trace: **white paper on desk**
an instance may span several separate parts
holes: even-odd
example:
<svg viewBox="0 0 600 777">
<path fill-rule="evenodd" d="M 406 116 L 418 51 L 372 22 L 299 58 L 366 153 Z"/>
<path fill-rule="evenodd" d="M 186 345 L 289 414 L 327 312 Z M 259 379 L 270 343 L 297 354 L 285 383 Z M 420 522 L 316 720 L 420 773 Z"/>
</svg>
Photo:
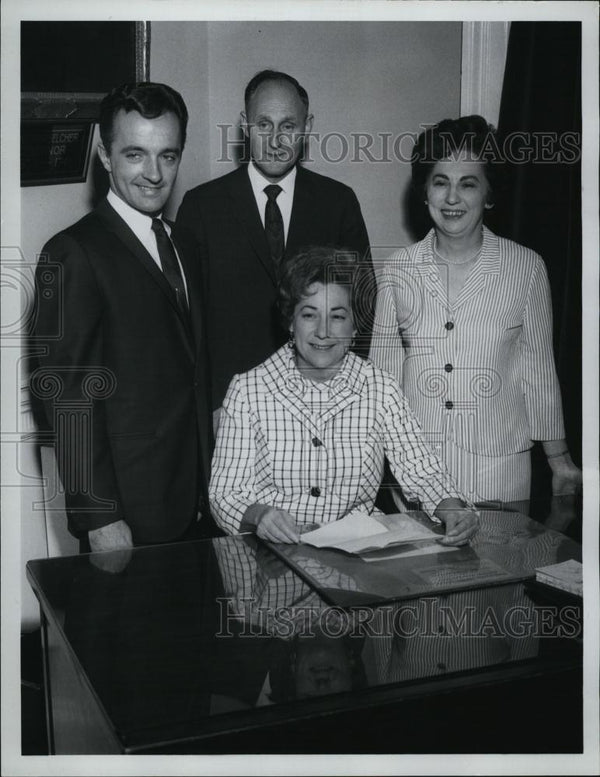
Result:
<svg viewBox="0 0 600 777">
<path fill-rule="evenodd" d="M 301 541 L 316 547 L 334 548 L 351 553 L 360 553 L 383 548 L 388 546 L 414 542 L 440 540 L 439 535 L 409 516 L 401 514 L 376 518 L 367 514 L 354 514 L 347 517 L 325 525 L 314 531 L 308 532 L 301 536 Z"/>
</svg>

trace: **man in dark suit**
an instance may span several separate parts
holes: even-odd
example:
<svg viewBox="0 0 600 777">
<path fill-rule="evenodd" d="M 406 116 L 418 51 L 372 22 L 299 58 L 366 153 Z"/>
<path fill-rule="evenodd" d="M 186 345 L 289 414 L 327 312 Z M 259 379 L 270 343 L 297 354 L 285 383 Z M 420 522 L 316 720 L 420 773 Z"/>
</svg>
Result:
<svg viewBox="0 0 600 777">
<path fill-rule="evenodd" d="M 359 324 L 362 352 L 368 352 L 370 304 L 368 298 L 374 291 L 368 237 L 357 198 L 351 188 L 332 179 L 307 170 L 298 165 L 306 135 L 312 128 L 313 116 L 309 113 L 308 94 L 292 76 L 274 71 L 262 71 L 249 82 L 245 92 L 245 110 L 241 115 L 244 132 L 248 142 L 251 161 L 233 172 L 197 187 L 186 194 L 178 214 L 176 228 L 191 234 L 196 242 L 197 256 L 208 290 L 208 322 L 214 409 L 219 409 L 232 376 L 256 366 L 284 343 L 288 335 L 282 326 L 276 306 L 277 266 L 283 254 L 292 255 L 301 247 L 314 244 L 334 246 L 356 252 L 365 263 L 365 302 Z"/>
<path fill-rule="evenodd" d="M 99 157 L 110 179 L 110 192 L 94 211 L 52 238 L 43 249 L 36 275 L 38 307 L 34 333 L 44 352 L 31 379 L 32 394 L 44 400 L 45 413 L 54 433 L 59 472 L 64 485 L 69 529 L 94 551 L 191 538 L 203 532 L 197 517 L 205 506 L 212 440 L 201 277 L 184 243 L 170 240 L 170 226 L 160 218 L 175 181 L 186 137 L 187 109 L 179 93 L 164 84 L 142 83 L 121 86 L 106 96 L 101 105 Z"/>
</svg>

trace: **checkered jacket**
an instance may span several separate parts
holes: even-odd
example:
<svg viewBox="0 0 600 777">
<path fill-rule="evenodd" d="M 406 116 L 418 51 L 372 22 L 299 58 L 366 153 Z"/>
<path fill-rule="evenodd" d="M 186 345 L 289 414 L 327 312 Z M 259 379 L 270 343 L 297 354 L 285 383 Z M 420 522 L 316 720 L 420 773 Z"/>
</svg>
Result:
<svg viewBox="0 0 600 777">
<path fill-rule="evenodd" d="M 303 377 L 290 350 L 285 346 L 255 369 L 233 378 L 223 405 L 213 461 L 210 496 L 212 510 L 218 524 L 228 533 L 236 533 L 247 508 L 256 503 L 271 505 L 289 512 L 299 524 L 334 521 L 356 510 L 371 513 L 382 476 L 385 456 L 389 461 L 394 475 L 411 501 L 419 500 L 424 510 L 431 513 L 443 498 L 451 496 L 463 499 L 440 462 L 424 441 L 420 428 L 395 379 L 368 361 L 348 352 L 337 375 L 325 384 L 314 383 Z"/>
</svg>

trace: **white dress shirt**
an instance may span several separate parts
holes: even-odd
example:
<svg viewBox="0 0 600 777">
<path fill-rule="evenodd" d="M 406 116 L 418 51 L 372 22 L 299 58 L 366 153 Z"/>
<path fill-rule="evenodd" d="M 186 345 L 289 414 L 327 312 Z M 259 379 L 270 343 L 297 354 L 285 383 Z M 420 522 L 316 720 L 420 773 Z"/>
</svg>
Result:
<svg viewBox="0 0 600 777">
<path fill-rule="evenodd" d="M 285 346 L 255 369 L 233 378 L 223 404 L 213 462 L 210 489 L 211 506 L 218 525 L 228 533 L 237 533 L 247 508 L 256 503 L 269 505 L 289 512 L 299 524 L 331 522 L 355 511 L 372 512 L 383 473 L 385 456 L 409 500 L 420 499 L 425 510 L 432 513 L 442 499 L 448 497 L 463 498 L 437 458 L 424 441 L 419 426 L 394 378 L 360 357 L 348 352 L 338 373 L 324 385 L 306 380 L 296 366 L 293 353 Z"/>
<path fill-rule="evenodd" d="M 282 216 L 284 228 L 284 237 L 287 242 L 292 209 L 296 175 L 296 167 L 294 166 L 277 184 L 282 190 L 279 194 L 276 201 Z M 272 185 L 272 182 L 265 178 L 256 167 L 252 161 L 248 166 L 248 174 L 261 219 L 263 227 L 265 226 L 265 211 L 268 198 L 264 191 L 265 186 Z"/>
</svg>

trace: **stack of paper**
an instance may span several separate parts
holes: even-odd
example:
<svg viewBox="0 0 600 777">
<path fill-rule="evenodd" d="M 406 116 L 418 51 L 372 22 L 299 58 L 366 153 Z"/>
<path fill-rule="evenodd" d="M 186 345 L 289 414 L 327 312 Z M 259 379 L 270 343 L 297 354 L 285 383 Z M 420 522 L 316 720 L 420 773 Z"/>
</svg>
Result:
<svg viewBox="0 0 600 777">
<path fill-rule="evenodd" d="M 440 535 L 416 520 L 404 514 L 391 515 L 374 517 L 367 514 L 354 514 L 345 518 L 326 524 L 315 530 L 302 534 L 301 541 L 316 547 L 334 548 L 350 553 L 360 553 L 403 544 L 441 539 Z"/>
<path fill-rule="evenodd" d="M 536 580 L 540 582 L 568 592 L 582 596 L 583 591 L 582 570 L 582 563 L 572 559 L 567 561 L 543 567 L 536 569 Z"/>
</svg>

